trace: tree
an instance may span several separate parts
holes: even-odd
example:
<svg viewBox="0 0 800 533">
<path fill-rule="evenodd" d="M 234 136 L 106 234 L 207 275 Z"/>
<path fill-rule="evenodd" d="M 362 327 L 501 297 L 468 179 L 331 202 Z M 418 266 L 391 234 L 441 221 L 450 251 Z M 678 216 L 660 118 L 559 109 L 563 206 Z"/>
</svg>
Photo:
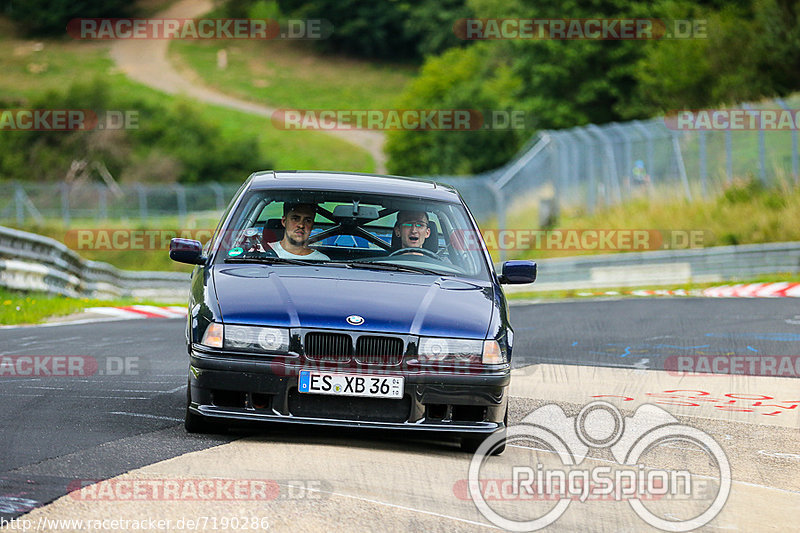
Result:
<svg viewBox="0 0 800 533">
<path fill-rule="evenodd" d="M 66 25 L 71 19 L 78 18 L 125 17 L 129 16 L 134 12 L 133 3 L 127 0 L 14 0 L 9 2 L 6 10 L 14 20 L 18 22 L 28 34 L 41 35 L 62 35 L 66 33 Z"/>
</svg>

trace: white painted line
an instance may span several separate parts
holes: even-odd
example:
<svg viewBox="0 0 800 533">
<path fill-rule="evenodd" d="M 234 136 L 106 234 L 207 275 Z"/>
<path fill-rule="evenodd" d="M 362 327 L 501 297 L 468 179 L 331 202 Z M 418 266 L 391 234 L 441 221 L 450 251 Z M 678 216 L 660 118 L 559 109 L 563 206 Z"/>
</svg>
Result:
<svg viewBox="0 0 800 533">
<path fill-rule="evenodd" d="M 501 529 L 490 524 L 452 516 L 401 505 L 381 501 L 353 495 L 318 489 L 306 486 L 304 490 L 344 497 L 394 508 L 407 511 L 449 519 L 473 525 L 494 529 Z M 277 485 L 292 488 L 300 488 L 290 484 L 276 483 Z"/>
<path fill-rule="evenodd" d="M 765 450 L 759 450 L 757 453 L 761 455 L 778 458 L 786 458 L 796 460 L 800 460 L 800 454 L 787 453 L 781 452 L 769 452 Z"/>
<path fill-rule="evenodd" d="M 93 389 L 94 392 L 107 393 L 115 393 L 119 392 L 128 393 L 145 393 L 164 394 L 176 392 L 186 387 L 186 384 L 181 386 L 167 391 L 153 390 L 149 389 L 145 390 L 119 389 Z M 71 388 L 63 387 L 34 386 L 26 388 L 31 389 L 54 390 L 65 391 L 73 390 Z"/>
<path fill-rule="evenodd" d="M 115 396 L 111 397 L 107 396 L 92 396 L 76 395 L 74 396 L 71 395 L 67 396 L 60 397 L 61 400 L 74 399 L 102 399 L 125 400 L 152 400 L 152 397 L 131 397 Z M 31 394 L 11 392 L 0 392 L 0 396 L 15 397 L 45 397 L 45 394 Z"/>
<path fill-rule="evenodd" d="M 98 389 L 93 392 L 134 392 L 138 393 L 147 392 L 151 392 L 154 394 L 170 394 L 186 388 L 186 385 L 182 385 L 166 391 L 147 389 Z M 46 387 L 40 386 L 38 387 L 27 387 L 28 389 L 51 390 L 56 390 L 69 391 L 73 389 L 66 387 Z M 147 383 L 146 381 L 141 383 Z M 12 381 L 7 383 L 13 383 Z"/>
<path fill-rule="evenodd" d="M 178 422 L 182 422 L 185 420 L 178 418 L 170 417 L 153 415 L 136 413 L 122 412 L 110 412 L 110 414 L 115 415 L 120 415 L 152 419 L 174 421 Z"/>
</svg>

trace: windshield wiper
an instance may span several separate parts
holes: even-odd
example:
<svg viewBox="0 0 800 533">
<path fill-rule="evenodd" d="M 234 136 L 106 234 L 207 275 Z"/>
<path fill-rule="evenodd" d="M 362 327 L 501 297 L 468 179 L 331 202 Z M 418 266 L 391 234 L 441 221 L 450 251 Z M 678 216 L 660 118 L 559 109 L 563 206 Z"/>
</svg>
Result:
<svg viewBox="0 0 800 533">
<path fill-rule="evenodd" d="M 412 272 L 419 273 L 430 274 L 440 276 L 445 274 L 433 270 L 420 267 L 404 265 L 399 265 L 394 263 L 378 262 L 367 262 L 353 261 L 348 264 L 355 268 L 398 271 Z"/>
<path fill-rule="evenodd" d="M 245 256 L 243 257 L 229 257 L 225 259 L 225 263 L 255 263 L 278 264 L 311 265 L 319 265 L 320 263 L 296 259 L 267 256 Z"/>
</svg>

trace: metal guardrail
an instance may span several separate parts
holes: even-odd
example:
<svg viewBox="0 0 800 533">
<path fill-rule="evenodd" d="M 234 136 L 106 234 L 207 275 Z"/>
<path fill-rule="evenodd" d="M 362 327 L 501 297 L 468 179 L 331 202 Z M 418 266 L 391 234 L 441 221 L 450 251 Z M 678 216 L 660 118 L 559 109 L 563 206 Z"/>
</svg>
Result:
<svg viewBox="0 0 800 533">
<path fill-rule="evenodd" d="M 532 285 L 508 286 L 505 292 L 519 292 L 620 287 L 630 287 L 694 282 L 699 283 L 723 281 L 730 279 L 751 279 L 761 275 L 779 273 L 800 273 L 800 242 L 787 242 L 714 247 L 697 249 L 639 252 L 546 259 L 538 260 L 538 281 Z"/>
<path fill-rule="evenodd" d="M 614 287 L 628 287 L 693 282 L 712 282 L 738 278 L 753 278 L 760 275 L 787 272 L 800 274 L 800 242 L 790 242 L 716 247 L 699 249 L 621 253 L 538 260 L 539 276 L 534 285 L 506 286 L 506 292 L 517 292 Z M 0 226 L 0 286 L 16 289 L 41 291 L 75 297 L 111 298 L 127 296 L 165 300 L 183 300 L 188 296 L 189 276 L 184 272 L 124 271 L 105 263 L 86 260 L 57 240 L 30 233 Z"/>
<path fill-rule="evenodd" d="M 0 286 L 19 290 L 34 290 L 74 297 L 88 297 L 102 299 L 122 297 L 149 298 L 168 301 L 183 300 L 188 297 L 189 277 L 186 273 L 174 272 L 128 271 L 118 269 L 109 264 L 84 259 L 61 243 L 53 239 L 35 234 L 0 226 Z"/>
</svg>

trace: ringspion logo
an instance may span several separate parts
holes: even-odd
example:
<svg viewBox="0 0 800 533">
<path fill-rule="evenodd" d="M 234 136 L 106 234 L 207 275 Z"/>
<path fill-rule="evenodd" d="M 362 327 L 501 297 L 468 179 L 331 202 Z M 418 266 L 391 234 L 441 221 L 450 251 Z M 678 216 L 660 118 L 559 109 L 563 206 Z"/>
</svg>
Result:
<svg viewBox="0 0 800 533">
<path fill-rule="evenodd" d="M 608 402 L 596 401 L 585 405 L 576 417 L 568 417 L 558 404 L 545 405 L 528 414 L 519 425 L 508 426 L 506 434 L 494 433 L 481 444 L 470 462 L 467 483 L 469 496 L 483 516 L 496 526 L 511 531 L 536 531 L 556 522 L 571 504 L 594 500 L 626 501 L 634 512 L 647 524 L 666 531 L 689 531 L 707 524 L 719 514 L 726 502 L 731 488 L 731 468 L 725 452 L 711 436 L 693 427 L 684 425 L 662 408 L 648 404 L 640 406 L 631 417 L 624 417 L 620 411 Z M 664 469 L 643 465 L 649 452 L 673 441 L 680 441 L 683 447 L 692 446 L 704 455 L 704 462 L 714 466 L 718 474 L 698 476 L 672 465 Z M 490 460 L 491 453 L 500 443 L 542 443 L 546 447 L 532 449 L 552 452 L 552 464 L 511 464 L 509 474 L 498 479 L 497 474 L 509 469 L 507 462 L 499 465 Z M 590 449 L 608 448 L 617 465 L 584 466 L 583 462 Z M 691 502 L 693 515 L 683 519 L 672 514 L 686 509 Z M 487 501 L 508 501 L 512 507 L 490 506 Z M 519 502 L 534 517 L 521 521 L 522 509 Z M 642 501 L 659 500 L 659 507 L 649 508 Z M 453 487 L 457 497 L 463 490 L 463 480 Z M 535 501 L 549 502 L 546 508 L 533 505 Z M 717 482 L 716 491 L 708 482 Z M 488 487 L 494 487 L 494 493 L 487 493 Z M 537 454 L 530 457 L 545 457 Z"/>
</svg>

